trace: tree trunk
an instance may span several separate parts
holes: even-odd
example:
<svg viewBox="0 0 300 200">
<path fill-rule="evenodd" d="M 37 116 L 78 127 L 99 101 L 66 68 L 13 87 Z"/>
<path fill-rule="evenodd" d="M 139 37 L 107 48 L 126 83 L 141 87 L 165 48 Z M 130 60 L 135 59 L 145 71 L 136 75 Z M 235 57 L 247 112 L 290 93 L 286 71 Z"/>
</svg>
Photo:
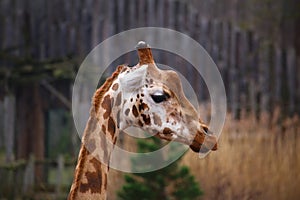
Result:
<svg viewBox="0 0 300 200">
<path fill-rule="evenodd" d="M 5 146 L 6 162 L 12 162 L 14 159 L 14 146 L 15 126 L 15 99 L 14 95 L 6 95 L 4 99 L 4 136 Z"/>
<path fill-rule="evenodd" d="M 44 134 L 45 130 L 44 121 L 44 115 L 42 103 L 42 98 L 40 93 L 40 89 L 38 83 L 24 85 L 18 88 L 17 109 L 17 124 L 18 128 L 17 141 L 17 158 L 28 159 L 29 154 L 33 154 L 38 161 L 44 159 L 45 146 L 44 145 Z M 37 183 L 43 181 L 43 170 L 42 166 L 36 166 L 35 169 L 35 175 Z"/>
</svg>

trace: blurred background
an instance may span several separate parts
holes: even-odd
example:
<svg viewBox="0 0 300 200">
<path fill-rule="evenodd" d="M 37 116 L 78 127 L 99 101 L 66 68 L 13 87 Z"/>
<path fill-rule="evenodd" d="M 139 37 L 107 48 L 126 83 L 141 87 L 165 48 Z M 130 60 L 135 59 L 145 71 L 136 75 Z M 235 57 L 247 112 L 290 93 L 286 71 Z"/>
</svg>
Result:
<svg viewBox="0 0 300 200">
<path fill-rule="evenodd" d="M 114 34 L 133 28 L 149 26 L 170 28 L 186 34 L 200 43 L 208 52 L 220 70 L 226 88 L 228 113 L 223 132 L 219 141 L 219 150 L 201 160 L 191 152 L 187 152 L 179 162 L 188 167 L 203 192 L 196 199 L 300 199 L 300 155 L 300 122 L 299 118 L 300 108 L 300 2 L 296 0 L 204 0 L 112 0 L 108 1 L 102 0 L 39 0 L 35 1 L 23 0 L 0 0 L 0 199 L 65 199 L 72 181 L 80 142 L 72 120 L 71 104 L 72 88 L 76 73 L 85 56 L 98 44 Z M 209 98 L 206 87 L 202 79 L 183 58 L 163 51 L 154 50 L 154 57 L 160 63 L 174 67 L 186 77 L 196 91 L 203 91 L 198 94 L 200 115 L 208 122 L 210 113 Z M 125 182 L 123 173 L 111 170 L 109 181 L 109 199 L 122 198 L 116 194 Z M 116 59 L 107 70 L 106 76 L 110 75 L 117 65 L 125 63 L 134 66 L 137 62 L 136 52 L 131 52 Z M 82 97 L 78 100 L 84 117 L 89 115 L 90 98 L 83 87 Z M 134 146 L 135 140 L 123 138 L 121 144 L 126 148 Z"/>
</svg>

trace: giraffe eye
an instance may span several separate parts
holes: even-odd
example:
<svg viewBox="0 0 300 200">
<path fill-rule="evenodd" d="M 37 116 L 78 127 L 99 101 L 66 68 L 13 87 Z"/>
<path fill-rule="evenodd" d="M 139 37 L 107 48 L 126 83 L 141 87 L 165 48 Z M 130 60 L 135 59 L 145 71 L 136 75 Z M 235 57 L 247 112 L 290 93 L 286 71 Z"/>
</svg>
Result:
<svg viewBox="0 0 300 200">
<path fill-rule="evenodd" d="M 160 103 L 167 100 L 170 96 L 165 92 L 163 91 L 157 91 L 151 95 L 151 97 L 155 103 Z"/>
</svg>

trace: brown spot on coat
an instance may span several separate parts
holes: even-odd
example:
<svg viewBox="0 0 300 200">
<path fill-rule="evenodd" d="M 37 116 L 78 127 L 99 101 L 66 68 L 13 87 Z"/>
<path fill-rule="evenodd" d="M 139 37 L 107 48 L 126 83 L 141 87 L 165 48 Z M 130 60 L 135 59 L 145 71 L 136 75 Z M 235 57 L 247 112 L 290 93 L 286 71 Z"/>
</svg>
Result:
<svg viewBox="0 0 300 200">
<path fill-rule="evenodd" d="M 90 160 L 90 163 L 92 163 L 95 169 L 95 171 L 93 172 L 86 172 L 85 174 L 87 181 L 87 183 L 81 183 L 80 186 L 80 192 L 85 193 L 89 191 L 93 194 L 94 193 L 101 193 L 102 178 L 101 167 L 101 163 L 96 158 L 92 158 L 94 159 Z"/>
<path fill-rule="evenodd" d="M 163 133 L 164 135 L 168 135 L 172 133 L 172 130 L 169 128 L 164 128 Z"/>
<path fill-rule="evenodd" d="M 139 110 L 140 112 L 147 109 L 148 111 L 149 109 L 149 108 L 147 104 L 144 103 L 140 103 L 142 104 L 139 104 Z"/>
<path fill-rule="evenodd" d="M 100 143 L 101 147 L 101 148 L 103 151 L 103 160 L 102 161 L 106 163 L 108 162 L 108 153 L 107 140 L 105 139 L 101 139 L 101 145 Z M 100 137 L 104 137 L 106 136 L 102 136 Z"/>
<path fill-rule="evenodd" d="M 141 120 L 139 120 L 138 123 L 140 127 L 143 127 L 143 122 L 142 124 Z"/>
<path fill-rule="evenodd" d="M 102 125 L 102 130 L 103 134 L 106 134 L 106 129 L 105 125 Z"/>
<path fill-rule="evenodd" d="M 150 125 L 151 121 L 150 117 L 149 116 L 149 115 L 142 114 L 141 117 L 142 115 L 143 121 L 144 121 L 146 125 Z"/>
<path fill-rule="evenodd" d="M 117 84 L 116 82 L 112 87 L 112 88 L 114 91 L 118 90 L 119 86 L 118 82 Z"/>
<path fill-rule="evenodd" d="M 107 176 L 105 176 L 103 178 L 104 180 L 103 181 L 105 191 L 107 188 Z"/>
<path fill-rule="evenodd" d="M 98 121 L 96 117 L 92 111 L 91 114 L 91 115 L 89 119 L 88 120 L 87 127 L 86 125 L 86 130 L 84 130 L 88 133 L 90 133 L 93 132 L 96 128 L 96 124 L 97 126 Z"/>
<path fill-rule="evenodd" d="M 108 124 L 107 129 L 110 134 L 111 134 L 112 138 L 113 138 L 115 131 L 116 128 L 115 123 L 112 117 L 109 117 L 108 122 Z"/>
<path fill-rule="evenodd" d="M 121 92 L 119 92 L 116 98 L 115 106 L 119 106 L 121 103 L 121 99 L 122 95 Z"/>
<path fill-rule="evenodd" d="M 113 139 L 113 143 L 115 146 L 117 139 L 117 137 L 114 137 Z"/>
<path fill-rule="evenodd" d="M 120 123 L 120 109 L 117 113 L 116 120 L 117 126 L 119 129 Z"/>
<path fill-rule="evenodd" d="M 89 140 L 87 145 L 87 149 L 88 149 L 90 153 L 94 152 L 94 151 L 96 148 L 96 143 L 95 138 L 94 140 L 93 138 Z"/>
<path fill-rule="evenodd" d="M 135 117 L 138 117 L 138 111 L 135 105 L 132 107 L 132 112 Z"/>
<path fill-rule="evenodd" d="M 125 111 L 125 114 L 127 117 L 130 111 L 130 109 L 128 107 Z"/>
<path fill-rule="evenodd" d="M 105 96 L 101 105 L 105 111 L 104 115 L 103 113 L 103 118 L 106 119 L 110 116 L 112 107 L 112 104 L 111 99 L 109 95 L 108 95 L 106 96 Z"/>
</svg>

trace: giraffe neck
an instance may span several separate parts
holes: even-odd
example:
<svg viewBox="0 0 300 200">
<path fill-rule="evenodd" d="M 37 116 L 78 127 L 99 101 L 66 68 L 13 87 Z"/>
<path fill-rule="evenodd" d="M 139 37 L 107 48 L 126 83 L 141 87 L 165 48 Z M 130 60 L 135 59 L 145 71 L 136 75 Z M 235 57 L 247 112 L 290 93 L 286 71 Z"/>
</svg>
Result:
<svg viewBox="0 0 300 200">
<path fill-rule="evenodd" d="M 92 104 L 93 104 L 90 112 L 90 116 L 85 129 L 82 140 L 82 144 L 79 155 L 73 182 L 68 199 L 71 200 L 79 199 L 83 200 L 88 199 L 106 199 L 107 181 L 107 177 L 109 169 L 109 162 L 111 154 L 119 133 L 119 124 L 118 119 L 121 97 L 121 93 L 118 86 L 117 77 L 125 68 L 124 66 L 120 66 L 112 76 L 106 80 L 102 87 L 98 89 L 94 95 Z"/>
</svg>

